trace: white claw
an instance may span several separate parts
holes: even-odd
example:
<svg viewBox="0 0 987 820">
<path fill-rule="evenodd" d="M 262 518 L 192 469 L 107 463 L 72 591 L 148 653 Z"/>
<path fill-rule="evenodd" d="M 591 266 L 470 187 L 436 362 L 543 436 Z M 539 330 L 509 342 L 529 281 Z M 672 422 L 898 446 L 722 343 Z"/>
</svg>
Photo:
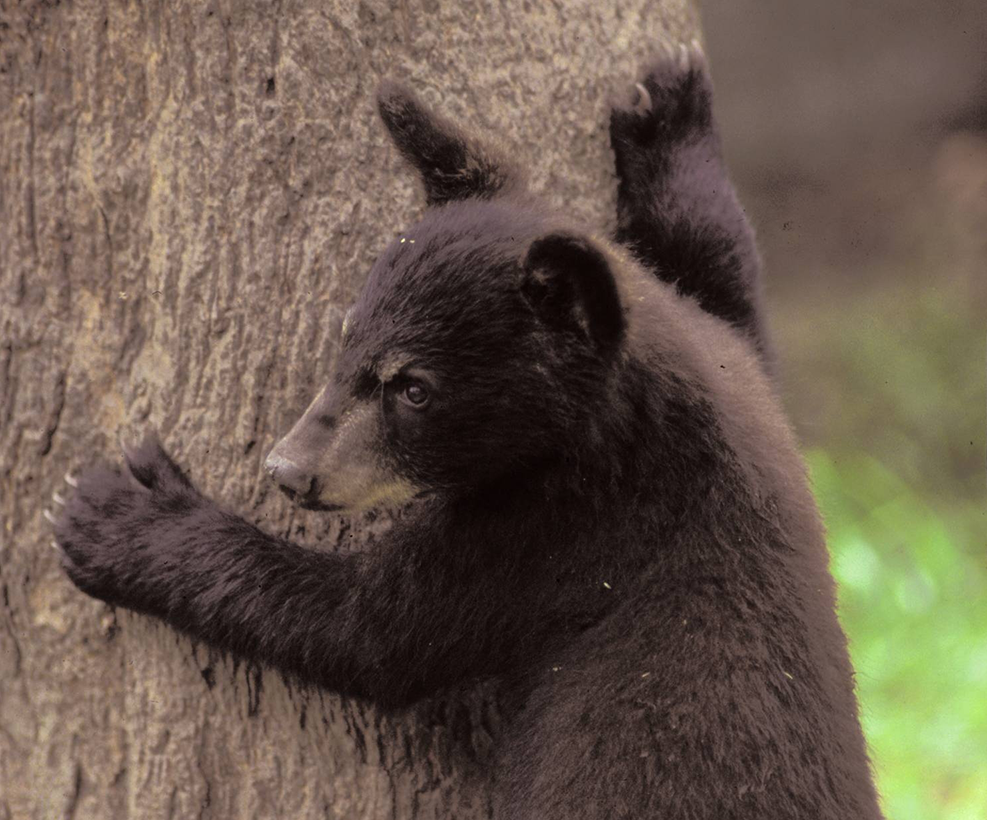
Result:
<svg viewBox="0 0 987 820">
<path fill-rule="evenodd" d="M 59 491 L 54 491 L 52 494 L 52 500 L 57 504 L 61 506 L 66 506 L 66 499 L 60 495 Z"/>
<path fill-rule="evenodd" d="M 44 517 L 53 525 L 57 524 L 57 520 L 54 516 L 48 509 L 44 509 L 43 512 Z"/>
<path fill-rule="evenodd" d="M 639 82 L 635 84 L 639 97 L 634 107 L 635 111 L 642 113 L 648 113 L 652 108 L 652 100 L 650 95 L 646 88 L 642 83 Z"/>
<path fill-rule="evenodd" d="M 62 556 L 64 553 L 64 549 L 55 541 L 53 539 L 50 543 L 51 548 Z"/>
<path fill-rule="evenodd" d="M 78 481 L 68 472 L 64 475 L 64 479 L 68 485 L 74 488 L 78 488 Z"/>
<path fill-rule="evenodd" d="M 678 52 L 679 65 L 683 70 L 688 69 L 690 60 L 688 47 L 684 44 L 679 44 Z"/>
</svg>

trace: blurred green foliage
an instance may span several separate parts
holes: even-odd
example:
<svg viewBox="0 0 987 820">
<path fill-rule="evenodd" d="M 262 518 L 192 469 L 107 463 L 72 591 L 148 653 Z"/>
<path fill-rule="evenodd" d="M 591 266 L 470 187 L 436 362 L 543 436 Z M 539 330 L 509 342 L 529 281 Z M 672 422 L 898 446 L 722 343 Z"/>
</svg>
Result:
<svg viewBox="0 0 987 820">
<path fill-rule="evenodd" d="M 840 617 L 849 636 L 861 705 L 861 715 L 885 812 L 890 820 L 985 820 L 987 816 L 987 516 L 984 469 L 984 294 L 977 278 L 957 279 L 948 284 L 881 276 L 881 288 L 813 294 L 812 305 L 782 305 L 776 329 L 784 360 L 799 372 L 796 380 L 787 378 L 789 403 L 801 429 L 815 490 L 826 521 L 834 574 L 839 584 Z"/>
<path fill-rule="evenodd" d="M 839 457 L 818 449 L 809 453 L 811 470 L 827 522 L 833 571 L 840 586 L 840 615 L 849 636 L 857 677 L 863 726 L 870 745 L 876 777 L 889 818 L 896 820 L 984 820 L 987 814 L 987 576 L 983 552 L 963 548 L 979 516 L 943 515 L 877 459 L 863 453 Z"/>
</svg>

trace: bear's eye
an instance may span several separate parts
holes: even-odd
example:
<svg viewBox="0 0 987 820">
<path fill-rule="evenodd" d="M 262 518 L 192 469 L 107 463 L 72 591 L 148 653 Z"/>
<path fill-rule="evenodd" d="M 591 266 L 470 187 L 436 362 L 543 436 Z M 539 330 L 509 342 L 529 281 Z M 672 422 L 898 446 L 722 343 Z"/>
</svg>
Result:
<svg viewBox="0 0 987 820">
<path fill-rule="evenodd" d="M 417 409 L 421 409 L 425 407 L 429 400 L 429 393 L 425 386 L 419 381 L 412 380 L 405 386 L 400 395 L 403 401 L 408 404 Z"/>
</svg>

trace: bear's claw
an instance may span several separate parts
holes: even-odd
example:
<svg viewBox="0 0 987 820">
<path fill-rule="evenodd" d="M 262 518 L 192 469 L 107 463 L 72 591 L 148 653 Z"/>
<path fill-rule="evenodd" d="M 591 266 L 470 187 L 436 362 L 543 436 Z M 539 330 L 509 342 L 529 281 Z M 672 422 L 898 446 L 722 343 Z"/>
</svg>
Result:
<svg viewBox="0 0 987 820">
<path fill-rule="evenodd" d="M 634 84 L 637 92 L 637 97 L 634 103 L 633 108 L 634 112 L 640 114 L 645 114 L 651 111 L 652 107 L 652 101 L 650 93 L 642 83 L 638 82 Z"/>
<path fill-rule="evenodd" d="M 660 42 L 653 59 L 633 86 L 629 101 L 612 107 L 610 129 L 612 143 L 620 161 L 620 153 L 657 150 L 666 152 L 686 138 L 701 138 L 713 130 L 711 111 L 712 87 L 706 57 L 697 39 L 686 44 Z"/>
</svg>

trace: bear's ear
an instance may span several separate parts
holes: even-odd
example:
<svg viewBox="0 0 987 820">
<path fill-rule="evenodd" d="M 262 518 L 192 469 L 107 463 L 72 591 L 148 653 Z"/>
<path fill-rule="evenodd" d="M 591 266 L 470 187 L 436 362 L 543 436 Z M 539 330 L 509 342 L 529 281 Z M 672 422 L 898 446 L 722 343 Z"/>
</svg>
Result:
<svg viewBox="0 0 987 820">
<path fill-rule="evenodd" d="M 421 173 L 429 205 L 440 205 L 451 201 L 472 198 L 489 198 L 518 184 L 523 176 L 519 170 L 489 147 L 470 137 L 453 124 L 429 110 L 410 89 L 395 81 L 385 80 L 379 88 L 377 96 L 379 112 L 401 154 Z"/>
<path fill-rule="evenodd" d="M 535 311 L 548 326 L 563 330 L 575 330 L 584 334 L 602 349 L 612 348 L 621 340 L 626 326 L 619 294 L 609 263 L 601 251 L 585 238 L 564 232 L 555 232 L 537 239 L 529 246 L 523 263 L 524 273 L 522 292 Z"/>
</svg>

